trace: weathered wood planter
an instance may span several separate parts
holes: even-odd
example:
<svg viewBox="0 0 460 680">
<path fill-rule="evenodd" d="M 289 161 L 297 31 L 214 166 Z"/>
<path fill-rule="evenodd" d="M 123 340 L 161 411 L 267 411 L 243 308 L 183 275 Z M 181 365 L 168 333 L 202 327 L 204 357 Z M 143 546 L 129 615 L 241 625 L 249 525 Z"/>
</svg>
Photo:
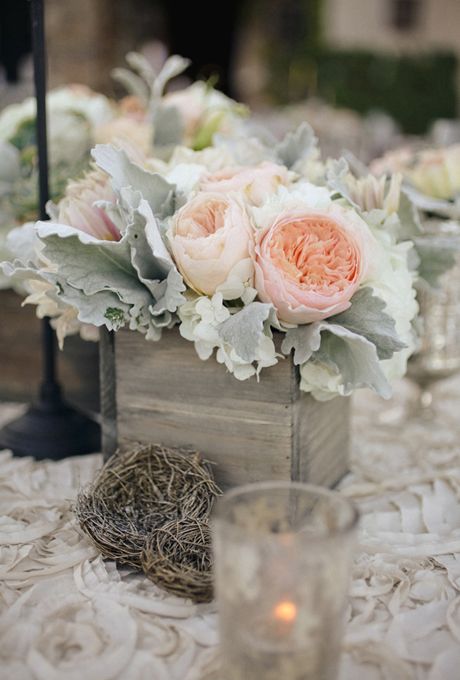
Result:
<svg viewBox="0 0 460 680">
<path fill-rule="evenodd" d="M 160 343 L 148 342 L 138 333 L 127 331 L 104 335 L 101 345 L 101 394 L 103 421 L 103 446 L 106 454 L 112 453 L 118 444 L 122 450 L 137 442 L 151 442 L 174 446 L 194 446 L 216 464 L 215 477 L 223 488 L 244 483 L 274 479 L 307 481 L 328 486 L 334 485 L 346 472 L 348 460 L 350 399 L 341 397 L 322 404 L 299 390 L 299 377 L 297 368 L 287 359 L 262 372 L 259 383 L 255 378 L 239 382 L 214 360 L 202 361 L 197 357 L 192 343 L 185 341 L 176 329 L 165 333 Z"/>
</svg>

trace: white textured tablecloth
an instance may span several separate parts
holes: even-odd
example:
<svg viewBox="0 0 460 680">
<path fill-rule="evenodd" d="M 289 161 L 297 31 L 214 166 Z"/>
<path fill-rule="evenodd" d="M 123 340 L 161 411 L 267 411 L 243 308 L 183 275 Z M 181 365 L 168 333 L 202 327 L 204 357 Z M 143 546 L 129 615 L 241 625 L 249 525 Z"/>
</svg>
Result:
<svg viewBox="0 0 460 680">
<path fill-rule="evenodd" d="M 215 605 L 197 606 L 165 594 L 143 577 L 103 561 L 76 528 L 71 506 L 79 486 L 90 481 L 102 461 L 99 455 L 68 459 L 55 463 L 15 459 L 6 452 L 0 453 L 0 680 L 200 680 L 215 678 L 217 647 Z M 457 680 L 460 676 L 460 378 L 456 378 L 438 385 L 436 399 L 440 414 L 433 423 L 390 427 L 379 424 L 379 418 L 389 405 L 366 393 L 355 399 L 353 462 L 351 474 L 341 483 L 342 492 L 357 501 L 362 514 L 359 548 L 354 569 L 340 680 Z M 411 390 L 405 381 L 398 386 L 395 405 L 403 401 Z M 3 406 L 3 419 L 14 412 Z"/>
</svg>

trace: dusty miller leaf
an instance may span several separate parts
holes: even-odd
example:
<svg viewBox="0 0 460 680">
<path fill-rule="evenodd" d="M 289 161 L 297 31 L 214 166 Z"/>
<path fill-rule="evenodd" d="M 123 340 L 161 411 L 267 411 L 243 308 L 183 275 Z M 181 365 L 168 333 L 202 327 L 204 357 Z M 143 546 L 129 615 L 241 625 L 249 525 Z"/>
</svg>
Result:
<svg viewBox="0 0 460 680">
<path fill-rule="evenodd" d="M 170 106 L 158 106 L 155 111 L 154 116 L 154 146 L 169 147 L 179 145 L 183 139 L 185 128 L 184 122 L 181 113 L 176 107 Z"/>
<path fill-rule="evenodd" d="M 358 335 L 339 325 L 319 322 L 319 330 L 322 334 L 320 347 L 313 356 L 313 360 L 325 364 L 342 377 L 345 395 L 349 395 L 356 389 L 362 387 L 369 387 L 384 398 L 389 398 L 391 394 L 391 388 L 380 366 L 375 345 L 362 336 Z"/>
<path fill-rule="evenodd" d="M 119 297 L 114 292 L 106 290 L 98 292 L 89 296 L 81 291 L 70 286 L 61 278 L 57 277 L 56 280 L 59 290 L 58 297 L 64 302 L 70 305 L 78 310 L 78 318 L 81 322 L 91 324 L 100 327 L 104 325 L 110 330 L 118 330 L 127 323 L 130 306 L 120 301 Z"/>
<path fill-rule="evenodd" d="M 371 288 L 366 287 L 356 292 L 351 301 L 351 307 L 345 311 L 330 318 L 329 323 L 340 325 L 356 334 L 364 337 L 375 345 L 379 359 L 390 359 L 394 353 L 400 351 L 407 346 L 399 340 L 396 332 L 394 319 L 385 312 L 386 304 L 382 299 L 374 295 Z"/>
<path fill-rule="evenodd" d="M 416 238 L 414 242 L 416 253 L 419 259 L 418 273 L 420 278 L 432 288 L 437 288 L 440 284 L 439 280 L 441 276 L 454 266 L 459 250 L 459 245 L 455 240 L 444 237 L 426 239 L 422 238 Z"/>
<path fill-rule="evenodd" d="M 175 186 L 168 183 L 160 174 L 148 172 L 132 162 L 124 151 L 109 145 L 97 145 L 92 151 L 92 156 L 99 167 L 112 177 L 114 190 L 119 193 L 124 187 L 132 187 L 139 191 L 149 204 L 156 217 L 165 218 L 173 214 L 175 206 L 174 202 Z"/>
<path fill-rule="evenodd" d="M 141 284 L 131 263 L 130 245 L 126 235 L 118 242 L 97 240 L 80 231 L 67 226 L 50 223 L 38 222 L 38 232 L 44 243 L 43 255 L 58 265 L 60 276 L 71 286 L 89 296 L 101 291 L 109 290 L 115 293 L 122 302 L 141 307 L 151 302 L 148 290 Z"/>
<path fill-rule="evenodd" d="M 412 186 L 406 185 L 404 189 L 409 198 L 419 209 L 431 214 L 450 219 L 460 219 L 460 201 L 451 201 L 433 198 L 420 192 Z"/>
<path fill-rule="evenodd" d="M 321 342 L 320 325 L 314 323 L 299 326 L 288 330 L 281 346 L 281 351 L 287 356 L 294 349 L 294 355 L 293 360 L 296 365 L 300 365 L 305 363 L 310 359 L 314 352 L 318 350 Z"/>
<path fill-rule="evenodd" d="M 349 202 L 353 207 L 359 211 L 361 210 L 358 204 L 354 200 L 351 195 L 349 187 L 347 183 L 347 177 L 349 174 L 349 167 L 346 159 L 342 157 L 338 160 L 333 160 L 328 163 L 326 175 L 326 184 L 332 192 L 338 194 Z"/>
<path fill-rule="evenodd" d="M 273 306 L 269 304 L 257 302 L 252 302 L 223 322 L 218 327 L 218 332 L 220 337 L 233 348 L 238 356 L 245 361 L 251 362 L 256 360 L 258 347 L 261 339 L 264 334 L 264 324 L 269 318 L 273 310 Z"/>
<path fill-rule="evenodd" d="M 412 240 L 422 233 L 422 227 L 418 210 L 405 191 L 401 191 L 398 215 L 401 227 L 398 236 L 398 240 Z"/>
<path fill-rule="evenodd" d="M 316 137 L 311 127 L 308 123 L 304 122 L 294 131 L 288 132 L 283 140 L 275 146 L 275 153 L 279 161 L 286 165 L 288 169 L 294 169 L 296 164 L 309 156 L 315 148 L 316 142 Z"/>
<path fill-rule="evenodd" d="M 163 242 L 157 222 L 146 201 L 144 199 L 133 214 L 133 221 L 126 230 L 126 236 L 131 247 L 131 261 L 137 273 L 139 279 L 150 292 L 155 302 L 149 306 L 151 313 L 155 316 L 161 316 L 165 311 L 174 312 L 186 300 L 182 294 L 186 288 L 184 282 Z"/>
<path fill-rule="evenodd" d="M 148 106 L 150 98 L 150 91 L 148 86 L 142 77 L 125 68 L 116 68 L 111 71 L 111 75 L 113 79 L 123 86 L 128 93 L 140 99 L 144 106 Z"/>
<path fill-rule="evenodd" d="M 141 53 L 132 51 L 125 56 L 126 61 L 132 69 L 138 72 L 145 82 L 151 86 L 157 76 L 156 72 L 149 60 Z"/>
<path fill-rule="evenodd" d="M 161 97 L 167 83 L 173 78 L 179 75 L 189 67 L 191 61 L 178 55 L 172 55 L 165 62 L 153 85 L 152 92 L 153 97 L 157 98 Z"/>
</svg>

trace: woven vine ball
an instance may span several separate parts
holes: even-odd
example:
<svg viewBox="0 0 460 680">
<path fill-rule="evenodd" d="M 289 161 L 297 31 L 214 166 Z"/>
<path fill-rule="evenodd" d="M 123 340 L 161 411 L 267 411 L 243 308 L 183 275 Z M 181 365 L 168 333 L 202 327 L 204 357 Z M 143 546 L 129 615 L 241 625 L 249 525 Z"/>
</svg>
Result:
<svg viewBox="0 0 460 680">
<path fill-rule="evenodd" d="M 221 493 L 214 481 L 210 465 L 196 452 L 152 444 L 138 446 L 132 450 L 116 454 L 107 461 L 92 484 L 78 495 L 75 511 L 81 527 L 104 557 L 142 569 L 151 580 L 170 592 L 200 602 L 212 599 L 211 550 L 208 520 L 214 500 Z"/>
</svg>

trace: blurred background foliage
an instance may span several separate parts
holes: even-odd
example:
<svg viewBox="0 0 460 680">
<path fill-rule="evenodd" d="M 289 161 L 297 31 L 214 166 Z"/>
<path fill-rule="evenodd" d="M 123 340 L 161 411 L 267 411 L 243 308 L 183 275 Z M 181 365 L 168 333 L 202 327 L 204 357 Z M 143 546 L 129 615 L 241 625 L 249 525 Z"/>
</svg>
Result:
<svg viewBox="0 0 460 680">
<path fill-rule="evenodd" d="M 328 44 L 324 0 L 285 0 L 281 2 L 274 2 L 265 50 L 270 72 L 269 91 L 277 104 L 285 104 L 316 96 L 333 106 L 349 108 L 363 114 L 379 109 L 392 116 L 406 133 L 423 134 L 434 120 L 441 118 L 455 118 L 457 111 L 457 55 L 451 50 L 416 51 L 412 54 L 380 51 L 365 49 L 338 49 Z"/>
<path fill-rule="evenodd" d="M 256 109 L 266 111 L 276 106 L 319 100 L 330 106 L 366 114 L 378 111 L 390 115 L 404 134 L 424 134 L 436 119 L 456 119 L 458 111 L 460 41 L 457 36 L 460 25 L 460 0 L 220 0 L 202 0 L 198 3 L 168 0 L 46 0 L 50 85 L 80 81 L 109 94 L 116 92 L 110 82 L 110 69 L 122 64 L 126 51 L 142 49 L 153 61 L 161 61 L 167 51 L 179 52 L 193 60 L 190 78 L 218 76 L 217 86 Z M 17 68 L 18 59 L 23 64 L 30 32 L 25 17 L 28 0 L 0 0 L 0 106 L 22 97 L 25 89 L 14 92 L 14 82 L 24 77 L 24 68 Z M 12 87 L 2 89 L 2 83 L 7 77 Z"/>
</svg>

